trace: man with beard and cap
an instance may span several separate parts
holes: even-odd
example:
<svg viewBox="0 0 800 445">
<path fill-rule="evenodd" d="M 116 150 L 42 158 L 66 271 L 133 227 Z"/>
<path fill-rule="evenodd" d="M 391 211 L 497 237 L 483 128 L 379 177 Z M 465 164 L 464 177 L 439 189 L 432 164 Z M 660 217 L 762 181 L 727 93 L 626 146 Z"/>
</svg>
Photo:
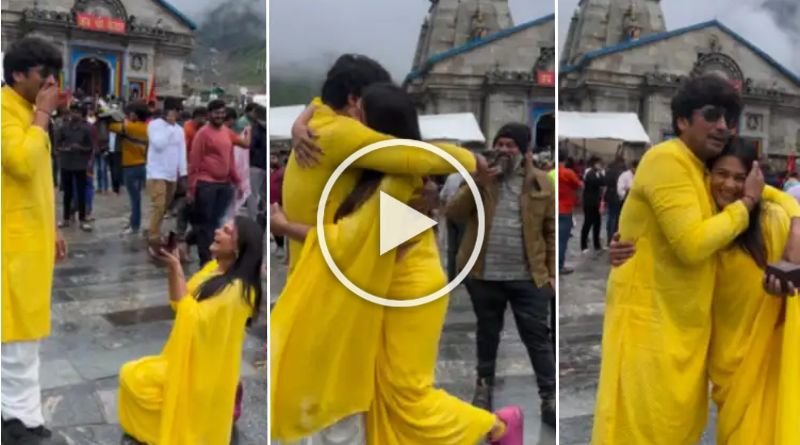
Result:
<svg viewBox="0 0 800 445">
<path fill-rule="evenodd" d="M 47 42 L 39 38 L 29 37 L 13 42 L 4 54 L 3 73 L 6 84 L 2 89 L 2 356 L 0 393 L 2 400 L 2 444 L 7 445 L 39 445 L 60 443 L 44 425 L 41 398 L 39 349 L 41 341 L 50 335 L 51 325 L 50 303 L 55 262 L 66 257 L 66 245 L 56 229 L 55 200 L 51 162 L 50 117 L 57 106 L 58 86 L 56 78 L 62 67 L 61 53 Z"/>
<path fill-rule="evenodd" d="M 478 377 L 473 404 L 491 411 L 497 353 L 506 309 L 510 303 L 522 341 L 525 345 L 535 372 L 542 402 L 541 407 L 542 421 L 555 427 L 555 360 L 548 319 L 551 301 L 554 297 L 556 266 L 555 241 L 555 190 L 546 172 L 534 168 L 530 151 L 531 133 L 527 125 L 510 123 L 501 128 L 493 142 L 494 167 L 489 172 L 477 174 L 475 179 L 484 203 L 484 215 L 487 228 L 480 256 L 466 283 L 478 322 L 477 333 Z M 474 247 L 477 237 L 477 213 L 475 201 L 468 187 L 462 187 L 446 208 L 447 219 L 467 224 L 458 257 L 459 269 L 463 268 Z"/>
</svg>

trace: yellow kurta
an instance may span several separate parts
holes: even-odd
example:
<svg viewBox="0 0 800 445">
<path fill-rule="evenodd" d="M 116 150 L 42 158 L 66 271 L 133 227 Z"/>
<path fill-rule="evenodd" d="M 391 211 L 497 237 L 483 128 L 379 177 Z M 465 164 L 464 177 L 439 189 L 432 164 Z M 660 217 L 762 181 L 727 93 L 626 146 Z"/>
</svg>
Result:
<svg viewBox="0 0 800 445">
<path fill-rule="evenodd" d="M 241 282 L 237 281 L 215 296 L 200 302 L 195 300 L 195 290 L 207 279 L 216 273 L 218 263 L 211 261 L 187 283 L 187 295 L 175 305 L 176 318 L 168 340 L 161 354 L 157 356 L 146 357 L 127 363 L 121 368 L 118 410 L 120 425 L 126 433 L 149 445 L 229 445 L 231 436 L 236 389 L 238 384 L 246 321 L 252 314 L 251 306 L 243 299 Z"/>
<path fill-rule="evenodd" d="M 2 342 L 39 340 L 50 334 L 50 306 L 55 256 L 55 211 L 50 142 L 48 134 L 41 128 L 33 125 L 34 107 L 7 85 L 2 90 Z"/>
<path fill-rule="evenodd" d="M 354 295 L 338 282 L 325 263 L 319 248 L 316 229 L 308 233 L 302 253 L 297 256 L 296 272 L 289 275 L 287 282 L 270 317 L 271 429 L 273 438 L 291 442 L 313 434 L 353 414 L 366 412 L 373 400 L 375 365 L 384 308 Z M 327 245 L 340 270 L 355 284 L 376 295 L 386 296 L 391 282 L 395 260 L 395 250 L 379 256 L 379 225 L 375 223 L 380 212 L 376 193 L 353 214 L 325 228 Z M 408 201 L 415 186 L 410 178 L 386 177 L 379 188 L 402 202 Z"/>
<path fill-rule="evenodd" d="M 642 159 L 620 219 L 620 233 L 623 240 L 635 242 L 637 251 L 631 260 L 612 271 L 609 278 L 603 336 L 602 359 L 593 432 L 593 445 L 653 444 L 676 445 L 697 443 L 705 426 L 708 409 L 706 359 L 711 332 L 711 304 L 716 274 L 716 252 L 730 244 L 748 223 L 748 211 L 741 202 L 734 203 L 715 215 L 708 189 L 704 166 L 678 138 L 651 148 Z M 794 216 L 799 214 L 797 201 L 768 187 L 764 197 L 778 202 Z"/>
<path fill-rule="evenodd" d="M 317 432 L 348 416 L 368 410 L 368 443 L 372 445 L 457 445 L 477 443 L 487 435 L 496 420 L 494 416 L 433 387 L 438 342 L 447 308 L 447 298 L 416 308 L 384 308 L 365 301 L 342 288 L 328 269 L 319 253 L 316 232 L 312 231 L 308 236 L 294 274 L 290 276 L 271 317 L 271 424 L 273 438 L 290 442 Z M 424 232 L 401 260 L 395 260 L 395 251 L 379 256 L 379 225 L 374 223 L 379 216 L 379 193 L 375 194 L 352 215 L 326 228 L 326 240 L 338 265 L 349 278 L 372 293 L 398 299 L 417 298 L 440 288 L 447 282 L 440 264 L 433 231 Z M 388 176 L 381 182 L 381 190 L 406 203 L 418 182 L 403 177 Z"/>
<path fill-rule="evenodd" d="M 320 164 L 310 169 L 300 168 L 293 153 L 290 157 L 286 167 L 282 189 L 284 210 L 289 220 L 310 225 L 316 225 L 318 202 L 324 187 L 333 172 L 345 159 L 358 150 L 374 143 L 395 138 L 370 129 L 352 118 L 340 115 L 316 98 L 311 104 L 317 107 L 308 127 L 318 135 L 317 142 L 324 154 L 320 159 Z M 409 174 L 417 176 L 450 174 L 456 171 L 454 167 L 439 156 L 419 148 L 398 146 L 375 151 L 359 159 L 337 181 L 326 204 L 326 223 L 332 222 L 336 209 L 353 188 L 360 176 L 359 169 L 369 169 L 392 174 Z M 438 143 L 436 145 L 450 154 L 470 171 L 474 171 L 476 166 L 474 155 L 468 150 L 450 144 Z M 290 270 L 293 270 L 303 244 L 290 239 Z"/>
<path fill-rule="evenodd" d="M 797 383 L 800 379 L 800 367 L 796 359 L 800 356 L 800 340 L 797 314 L 798 298 L 785 299 L 769 296 L 763 289 L 764 272 L 746 251 L 737 246 L 732 246 L 720 253 L 715 292 L 712 307 L 713 325 L 709 358 L 709 373 L 713 386 L 712 396 L 718 406 L 717 443 L 721 445 L 786 445 L 800 443 L 800 411 L 785 404 L 780 410 L 779 392 L 786 401 L 800 399 Z M 761 226 L 770 264 L 780 259 L 788 238 L 789 218 L 784 210 L 767 203 L 762 209 Z M 781 320 L 785 304 L 789 306 L 785 322 Z M 783 429 L 788 432 L 778 441 L 777 433 Z M 781 379 L 791 379 L 788 384 Z"/>
</svg>

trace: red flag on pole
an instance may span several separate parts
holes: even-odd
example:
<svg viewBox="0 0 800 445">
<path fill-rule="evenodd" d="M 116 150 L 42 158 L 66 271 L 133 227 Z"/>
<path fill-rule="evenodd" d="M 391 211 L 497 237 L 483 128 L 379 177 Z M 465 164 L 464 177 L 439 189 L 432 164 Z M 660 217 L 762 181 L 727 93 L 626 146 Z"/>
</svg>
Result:
<svg viewBox="0 0 800 445">
<path fill-rule="evenodd" d="M 156 85 L 155 74 L 153 74 L 151 78 L 150 87 L 148 96 L 147 101 L 148 103 L 157 101 L 156 92 Z"/>
<path fill-rule="evenodd" d="M 790 173 L 795 171 L 796 169 L 796 154 L 792 153 L 788 155 L 787 168 L 787 169 Z"/>
</svg>

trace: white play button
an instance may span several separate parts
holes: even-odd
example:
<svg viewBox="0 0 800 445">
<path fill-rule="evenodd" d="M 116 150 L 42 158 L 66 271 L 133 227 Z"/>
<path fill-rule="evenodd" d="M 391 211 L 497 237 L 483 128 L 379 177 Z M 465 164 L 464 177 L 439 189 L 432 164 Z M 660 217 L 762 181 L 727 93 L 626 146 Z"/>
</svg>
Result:
<svg viewBox="0 0 800 445">
<path fill-rule="evenodd" d="M 436 225 L 436 221 L 430 218 L 391 196 L 381 191 L 380 194 L 380 217 L 379 221 L 380 239 L 380 254 L 381 256 L 422 232 Z"/>
</svg>

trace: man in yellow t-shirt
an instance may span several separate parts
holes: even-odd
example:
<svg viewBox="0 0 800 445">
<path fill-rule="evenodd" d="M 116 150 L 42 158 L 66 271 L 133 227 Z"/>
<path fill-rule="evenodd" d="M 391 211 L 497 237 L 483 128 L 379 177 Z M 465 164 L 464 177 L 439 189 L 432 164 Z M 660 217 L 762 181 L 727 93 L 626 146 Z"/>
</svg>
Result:
<svg viewBox="0 0 800 445">
<path fill-rule="evenodd" d="M 141 196 L 146 180 L 146 165 L 148 141 L 147 130 L 147 120 L 149 116 L 149 111 L 146 105 L 142 103 L 133 103 L 127 110 L 127 117 L 124 122 L 111 123 L 109 130 L 117 134 L 121 139 L 123 178 L 124 184 L 129 196 L 131 207 L 131 213 L 128 227 L 124 230 L 124 234 L 137 234 L 141 226 Z"/>
<path fill-rule="evenodd" d="M 62 67 L 61 53 L 43 39 L 29 37 L 13 42 L 6 51 L 3 62 L 5 84 L 2 88 L 2 355 L 0 395 L 2 399 L 2 441 L 3 445 L 26 444 L 55 444 L 50 431 L 44 427 L 39 372 L 39 343 L 50 334 L 50 307 L 54 264 L 66 256 L 66 246 L 55 225 L 55 203 L 49 130 L 50 116 L 57 106 L 58 96 L 57 76 Z"/>
</svg>

